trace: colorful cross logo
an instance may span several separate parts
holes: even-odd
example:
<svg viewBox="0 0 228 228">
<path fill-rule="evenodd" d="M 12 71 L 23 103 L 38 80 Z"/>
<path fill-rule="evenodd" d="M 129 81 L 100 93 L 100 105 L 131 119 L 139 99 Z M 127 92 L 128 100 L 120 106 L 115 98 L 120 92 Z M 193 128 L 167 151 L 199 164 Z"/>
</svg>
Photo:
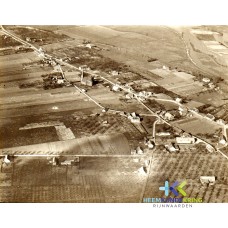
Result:
<svg viewBox="0 0 228 228">
<path fill-rule="evenodd" d="M 187 195 L 185 191 L 182 189 L 186 184 L 188 182 L 184 181 L 180 184 L 179 185 L 178 181 L 175 181 L 169 188 L 169 182 L 167 181 L 165 181 L 165 186 L 163 186 L 159 187 L 159 190 L 161 190 L 165 192 L 165 196 L 168 196 L 169 194 L 169 190 L 176 196 L 180 195 L 179 194 L 179 193 L 184 196 L 186 196 Z"/>
</svg>

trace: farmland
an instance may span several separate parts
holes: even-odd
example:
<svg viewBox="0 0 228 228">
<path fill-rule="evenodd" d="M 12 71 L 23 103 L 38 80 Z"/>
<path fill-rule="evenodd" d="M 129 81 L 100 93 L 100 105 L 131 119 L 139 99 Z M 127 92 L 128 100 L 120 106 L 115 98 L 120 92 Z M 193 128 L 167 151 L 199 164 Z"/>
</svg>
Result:
<svg viewBox="0 0 228 228">
<path fill-rule="evenodd" d="M 142 192 L 144 197 L 163 197 L 163 192 L 158 190 L 159 186 L 163 186 L 166 179 L 172 182 L 179 180 L 186 180 L 187 184 L 185 190 L 188 198 L 202 198 L 204 203 L 209 202 L 227 202 L 227 169 L 226 160 L 217 154 L 212 155 L 202 152 L 187 152 L 179 154 L 171 154 L 159 151 L 155 151 L 153 155 L 152 163 L 149 177 L 146 183 L 145 191 L 143 191 L 143 186 L 146 180 L 146 176 L 138 171 L 143 165 L 146 158 L 99 158 L 85 157 L 81 158 L 78 165 L 69 167 L 67 166 L 55 167 L 50 165 L 47 158 L 15 158 L 13 169 L 1 173 L 0 176 L 5 181 L 1 181 L 0 192 L 0 201 L 7 202 L 105 202 L 140 202 Z M 212 186 L 204 186 L 199 182 L 199 177 L 203 175 L 211 175 L 212 174 L 217 176 L 216 185 Z"/>
<path fill-rule="evenodd" d="M 178 120 L 174 122 L 174 125 L 194 135 L 198 135 L 196 136 L 205 138 L 206 141 L 214 143 L 216 142 L 217 144 L 218 140 L 219 139 L 212 139 L 214 138 L 210 137 L 216 135 L 222 128 L 222 127 L 214 122 L 204 118 L 200 118 L 190 117 L 190 118 L 183 120 Z M 208 135 L 210 135 L 210 136 L 209 138 Z M 202 127 L 203 126 L 205 127 Z"/>
<path fill-rule="evenodd" d="M 0 51 L 0 163 L 1 167 L 0 178 L 0 202 L 142 202 L 144 197 L 163 197 L 165 192 L 159 191 L 159 187 L 164 185 L 164 181 L 187 180 L 186 191 L 189 198 L 203 198 L 203 202 L 227 202 L 227 151 L 225 135 L 221 135 L 222 119 L 227 122 L 227 83 L 226 79 L 227 71 L 208 51 L 206 46 L 216 45 L 207 34 L 199 34 L 197 29 L 177 28 L 161 26 L 48 26 L 3 26 L 1 32 L 8 35 L 0 40 L 3 47 Z M 202 185 L 199 176 L 211 176 L 216 178 L 214 185 Z M 220 137 L 223 137 L 222 146 L 216 148 Z M 176 137 L 187 140 L 183 143 L 177 141 Z M 209 152 L 208 147 L 214 150 Z M 205 114 L 211 114 L 210 118 Z"/>
<path fill-rule="evenodd" d="M 160 69 L 156 69 L 151 71 L 156 74 L 157 74 L 163 78 L 163 79 L 157 81 L 157 85 L 158 84 L 162 86 L 168 90 L 172 91 L 181 96 L 188 96 L 193 94 L 198 93 L 202 90 L 202 84 L 193 80 L 194 78 L 192 75 L 184 73 L 185 72 L 177 72 L 168 70 Z"/>
<path fill-rule="evenodd" d="M 227 161 L 222 157 L 218 154 L 210 154 L 203 152 L 198 151 L 196 152 L 187 152 L 176 154 L 162 153 L 158 151 L 155 151 L 154 154 L 150 173 L 145 192 L 144 197 L 163 197 L 163 192 L 159 190 L 159 186 L 163 186 L 166 179 L 172 183 L 177 180 L 182 181 L 186 180 L 187 184 L 185 190 L 188 198 L 202 198 L 204 203 L 211 202 L 227 202 L 228 198 L 227 175 Z M 199 181 L 200 176 L 209 176 L 213 174 L 217 177 L 216 184 L 213 186 L 203 186 Z"/>
<path fill-rule="evenodd" d="M 74 166 L 70 167 L 66 166 L 58 167 L 54 167 L 49 164 L 47 158 L 15 158 L 14 167 L 11 173 L 1 173 L 0 177 L 4 177 L 5 182 L 0 182 L 0 201 L 3 202 L 83 202 L 136 202 L 140 200 L 140 195 L 141 187 L 145 177 L 136 172 L 142 165 L 144 161 L 135 161 L 131 158 L 81 158 L 79 166 Z"/>
<path fill-rule="evenodd" d="M 215 107 L 211 105 L 205 105 L 200 107 L 200 111 L 203 113 L 210 113 L 216 117 L 216 119 L 223 119 L 224 121 L 228 121 L 227 106 L 228 105 L 226 105 Z"/>
<path fill-rule="evenodd" d="M 20 155 L 45 155 L 43 156 L 54 155 L 58 156 L 61 155 L 82 155 L 80 156 L 91 155 L 95 156 L 98 155 L 130 155 L 130 147 L 127 138 L 122 134 L 110 134 L 108 135 L 100 136 L 94 135 L 96 136 L 90 136 L 84 137 L 77 139 L 73 139 L 64 141 L 60 141 L 44 143 L 31 145 L 21 146 L 9 148 L 5 148 L 0 150 L 1 154 Z M 42 131 L 39 131 L 40 135 Z"/>
</svg>

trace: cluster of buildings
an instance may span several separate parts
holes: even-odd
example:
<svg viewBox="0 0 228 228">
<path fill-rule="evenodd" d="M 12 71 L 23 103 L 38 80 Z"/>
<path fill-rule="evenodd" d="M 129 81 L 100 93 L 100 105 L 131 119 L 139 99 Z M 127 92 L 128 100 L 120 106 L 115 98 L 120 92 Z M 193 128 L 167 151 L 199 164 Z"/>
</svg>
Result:
<svg viewBox="0 0 228 228">
<path fill-rule="evenodd" d="M 228 125 L 224 125 L 223 127 L 223 131 L 222 131 L 220 136 L 219 139 L 218 146 L 222 146 L 223 147 L 228 145 L 228 140 L 227 131 Z"/>
<path fill-rule="evenodd" d="M 65 83 L 66 82 L 64 73 L 63 72 L 60 65 L 59 64 L 55 64 L 57 65 L 54 65 L 54 68 L 53 73 L 46 75 L 42 76 L 44 81 L 45 85 L 61 85 Z"/>
<path fill-rule="evenodd" d="M 57 65 L 58 63 L 54 60 L 50 58 L 44 58 L 40 61 L 42 61 L 43 65 L 52 66 L 53 67 Z"/>
<path fill-rule="evenodd" d="M 153 94 L 152 92 L 141 91 L 137 93 L 136 92 L 136 96 L 142 101 L 143 101 L 151 97 Z"/>
<path fill-rule="evenodd" d="M 203 78 L 202 81 L 203 85 L 208 88 L 211 89 L 213 89 L 218 90 L 219 88 L 220 87 L 216 87 L 216 86 L 212 81 L 211 83 L 211 79 L 207 78 Z"/>
<path fill-rule="evenodd" d="M 127 91 L 129 92 L 125 95 L 127 99 L 132 99 L 137 98 L 143 101 L 151 97 L 154 93 L 145 91 L 135 92 L 133 88 L 129 84 L 121 85 L 117 83 L 111 87 L 114 92 L 121 91 L 122 86 L 126 92 Z M 165 120 L 170 121 L 174 120 L 178 116 L 185 116 L 189 113 L 187 109 L 181 105 L 183 99 L 179 98 L 174 99 L 179 105 L 178 110 L 163 111 L 159 111 L 159 115 Z M 189 136 L 181 136 L 175 138 L 175 143 L 166 144 L 165 147 L 169 152 L 176 152 L 180 150 L 179 145 L 183 144 L 187 145 L 195 144 L 197 140 L 195 137 Z M 90 86 L 94 86 L 94 78 L 91 74 L 84 72 L 90 70 L 90 68 L 86 66 L 82 66 L 78 68 L 81 70 L 81 75 L 80 80 L 82 85 Z M 125 116 L 133 123 L 141 123 L 141 117 L 134 112 L 130 113 L 125 113 Z M 55 60 L 44 58 L 44 63 L 54 66 L 55 70 L 58 70 L 58 64 Z M 58 75 L 59 76 L 52 76 L 51 80 L 58 84 L 64 83 L 64 74 L 62 77 Z M 214 85 L 209 78 L 202 78 L 202 82 L 210 88 L 214 88 Z M 154 145 L 152 141 L 148 139 L 143 143 L 150 149 L 154 148 Z M 95 46 L 89 42 L 85 42 L 82 46 L 90 49 Z M 110 75 L 115 76 L 119 75 L 119 71 L 109 71 Z M 224 145 L 228 142 L 226 138 L 221 138 L 220 143 Z M 213 115 L 207 114 L 205 117 L 211 120 L 215 119 Z M 142 154 L 143 150 L 139 147 L 137 147 L 136 152 L 138 154 Z M 67 61 L 65 62 L 71 61 L 71 58 L 66 58 L 61 61 Z M 167 132 L 159 134 L 162 136 L 162 134 L 166 135 L 170 135 L 170 133 Z M 169 69 L 165 66 L 163 66 L 163 69 Z"/>
<path fill-rule="evenodd" d="M 0 163 L 1 169 L 0 171 L 3 172 L 3 170 L 5 170 L 12 169 L 13 161 L 14 157 L 13 159 L 13 154 L 12 156 L 6 155 L 2 158 L 4 159 L 0 159 Z"/>
<path fill-rule="evenodd" d="M 176 143 L 179 144 L 192 144 L 196 143 L 196 140 L 198 140 L 194 137 L 176 137 Z"/>
<path fill-rule="evenodd" d="M 155 142 L 150 139 L 145 138 L 147 139 L 144 140 L 144 144 L 149 148 L 147 149 L 153 149 L 155 145 L 154 143 Z"/>
<path fill-rule="evenodd" d="M 179 152 L 182 147 L 186 147 L 188 145 L 193 145 L 197 143 L 197 138 L 196 138 L 192 136 L 186 135 L 184 133 L 184 135 L 176 137 L 175 138 L 175 142 L 171 141 L 166 141 L 169 143 L 165 144 L 165 147 L 167 151 L 172 153 L 173 152 Z"/>
<path fill-rule="evenodd" d="M 133 91 L 133 89 L 129 89 L 128 87 L 128 89 L 130 93 L 126 94 L 126 98 L 128 99 L 132 99 L 137 98 L 142 101 L 144 101 L 152 96 L 154 94 L 151 92 L 141 91 L 137 93 L 137 92 L 132 93 Z"/>
<path fill-rule="evenodd" d="M 168 110 L 170 111 L 161 110 L 163 111 L 158 111 L 157 114 L 167 121 L 171 121 L 175 119 L 176 117 L 185 116 L 189 113 L 188 112 L 187 108 L 184 107 L 180 105 L 178 108 L 179 109 Z"/>
<path fill-rule="evenodd" d="M 31 37 L 26 37 L 26 41 L 29 42 L 34 43 L 39 42 L 43 42 L 43 39 L 40 38 L 40 39 L 35 38 Z"/>
<path fill-rule="evenodd" d="M 165 147 L 167 151 L 173 153 L 174 152 L 178 152 L 180 149 L 178 145 L 174 143 L 168 143 L 170 144 L 166 144 Z"/>
<path fill-rule="evenodd" d="M 95 85 L 94 84 L 94 77 L 86 73 L 84 73 L 83 69 L 82 71 L 80 80 L 82 85 L 91 86 Z"/>
<path fill-rule="evenodd" d="M 50 164 L 54 166 L 60 165 L 61 166 L 67 166 L 74 165 L 78 165 L 80 161 L 79 158 L 80 157 L 73 157 L 75 158 L 70 157 L 66 159 L 67 158 L 58 157 L 54 157 L 49 161 L 49 165 Z"/>
<path fill-rule="evenodd" d="M 134 112 L 130 113 L 127 113 L 126 115 L 129 120 L 133 123 L 140 123 L 141 121 L 140 117 L 138 116 L 140 115 L 138 115 Z"/>
<path fill-rule="evenodd" d="M 118 76 L 119 74 L 119 72 L 117 71 L 110 71 L 109 73 L 113 76 Z"/>
<path fill-rule="evenodd" d="M 175 119 L 175 116 L 177 112 L 176 110 L 170 111 L 164 111 L 166 110 L 160 111 L 160 110 L 156 112 L 157 114 L 165 120 L 167 121 L 171 121 Z"/>
<path fill-rule="evenodd" d="M 94 44 L 93 44 L 89 41 L 84 41 L 83 43 L 78 45 L 78 47 L 82 47 L 92 49 L 93 48 L 95 48 L 99 50 L 101 49 L 99 48 Z"/>
<path fill-rule="evenodd" d="M 62 74 L 57 72 L 58 73 L 53 73 L 47 76 L 45 80 L 44 78 L 44 81 L 49 81 L 49 84 L 56 84 L 60 85 L 65 83 L 65 79 L 63 78 Z"/>
<path fill-rule="evenodd" d="M 136 146 L 138 147 L 136 149 L 132 149 L 131 152 L 132 155 L 138 154 L 139 155 L 145 154 L 144 153 L 143 147 L 142 149 L 140 146 Z"/>
<path fill-rule="evenodd" d="M 120 85 L 118 84 L 116 84 L 112 86 L 112 91 L 116 92 L 121 91 Z"/>
</svg>

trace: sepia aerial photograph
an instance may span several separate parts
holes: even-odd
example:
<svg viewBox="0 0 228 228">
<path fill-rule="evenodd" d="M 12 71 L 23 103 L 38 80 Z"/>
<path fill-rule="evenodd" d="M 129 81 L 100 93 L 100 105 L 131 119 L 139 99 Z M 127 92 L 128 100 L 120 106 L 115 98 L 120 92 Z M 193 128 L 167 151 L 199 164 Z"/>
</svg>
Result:
<svg viewBox="0 0 228 228">
<path fill-rule="evenodd" d="M 0 202 L 5 203 L 181 203 L 187 207 L 195 203 L 228 203 L 228 25 L 167 26 L 163 25 L 31 25 L 26 25 L 0 25 Z"/>
</svg>

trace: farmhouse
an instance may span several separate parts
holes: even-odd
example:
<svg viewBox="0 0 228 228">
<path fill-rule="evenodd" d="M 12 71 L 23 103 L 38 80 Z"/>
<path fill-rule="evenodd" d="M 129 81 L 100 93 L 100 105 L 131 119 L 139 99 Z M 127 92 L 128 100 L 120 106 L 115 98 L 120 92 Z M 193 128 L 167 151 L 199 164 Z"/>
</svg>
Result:
<svg viewBox="0 0 228 228">
<path fill-rule="evenodd" d="M 201 80 L 205 83 L 209 83 L 210 81 L 210 79 L 208 78 L 204 78 Z"/>
<path fill-rule="evenodd" d="M 141 121 L 139 116 L 137 116 L 135 112 L 131 113 L 130 113 L 127 115 L 129 120 L 133 123 L 140 123 L 140 121 Z"/>
<path fill-rule="evenodd" d="M 81 79 L 81 83 L 82 85 L 93 86 L 94 84 L 94 78 L 93 77 L 89 75 L 85 75 L 85 72 L 84 74 L 82 70 Z"/>
<path fill-rule="evenodd" d="M 177 144 L 194 144 L 196 140 L 194 137 L 176 137 L 176 140 Z"/>
<path fill-rule="evenodd" d="M 112 90 L 116 92 L 120 91 L 120 88 L 118 84 L 114 84 L 116 85 L 113 85 Z"/>
<path fill-rule="evenodd" d="M 179 151 L 179 147 L 177 145 L 173 144 L 168 144 L 166 145 L 165 146 L 165 147 L 167 151 L 173 153 L 171 152 L 175 152 Z"/>
<path fill-rule="evenodd" d="M 173 120 L 174 118 L 174 117 L 171 113 L 167 112 L 164 114 L 164 119 L 167 120 Z"/>
</svg>

